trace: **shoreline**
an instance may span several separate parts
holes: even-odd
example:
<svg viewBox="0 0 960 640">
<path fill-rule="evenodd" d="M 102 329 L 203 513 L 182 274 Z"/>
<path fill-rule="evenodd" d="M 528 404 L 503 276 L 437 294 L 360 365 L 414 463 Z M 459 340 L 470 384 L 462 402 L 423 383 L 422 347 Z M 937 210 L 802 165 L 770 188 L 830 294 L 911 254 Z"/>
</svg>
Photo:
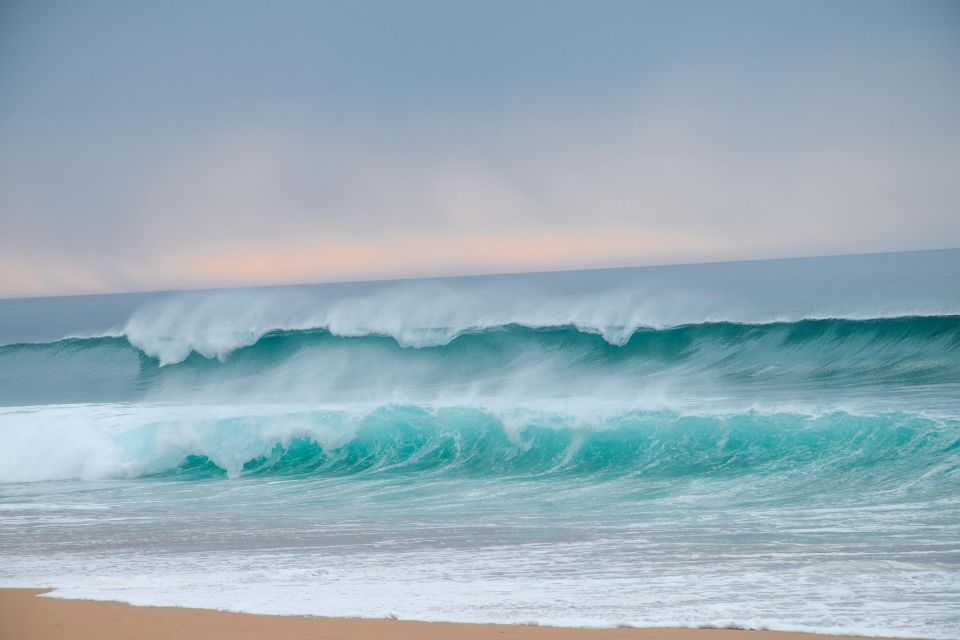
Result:
<svg viewBox="0 0 960 640">
<path fill-rule="evenodd" d="M 22 640 L 57 640 L 127 638 L 139 640 L 167 640 L 172 637 L 184 640 L 270 639 L 289 640 L 487 640 L 704 640 L 820 640 L 865 637 L 778 631 L 704 628 L 584 628 L 507 624 L 432 622 L 405 620 L 265 615 L 190 608 L 133 605 L 112 601 L 62 599 L 37 597 L 53 589 L 23 589 L 1 588 L 0 593 L 0 637 Z"/>
</svg>

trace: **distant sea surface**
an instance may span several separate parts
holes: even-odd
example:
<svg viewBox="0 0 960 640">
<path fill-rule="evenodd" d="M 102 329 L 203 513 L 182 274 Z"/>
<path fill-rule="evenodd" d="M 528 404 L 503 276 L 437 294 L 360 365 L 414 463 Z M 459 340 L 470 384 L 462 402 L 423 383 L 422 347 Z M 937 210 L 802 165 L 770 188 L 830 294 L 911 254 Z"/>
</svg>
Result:
<svg viewBox="0 0 960 640">
<path fill-rule="evenodd" d="M 208 291 L 0 300 L 0 586 L 51 586 L 57 596 L 271 613 L 594 626 L 726 626 L 936 638 L 960 638 L 960 250 L 536 274 Z"/>
</svg>

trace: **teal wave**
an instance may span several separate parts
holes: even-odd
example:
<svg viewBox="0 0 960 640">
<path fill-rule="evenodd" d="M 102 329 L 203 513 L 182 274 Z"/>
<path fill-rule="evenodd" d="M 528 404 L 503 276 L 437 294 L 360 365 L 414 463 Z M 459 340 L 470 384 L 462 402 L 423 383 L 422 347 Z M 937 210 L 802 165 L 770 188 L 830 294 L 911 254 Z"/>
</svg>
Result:
<svg viewBox="0 0 960 640">
<path fill-rule="evenodd" d="M 631 478 L 644 482 L 736 478 L 746 475 L 795 486 L 802 491 L 844 489 L 837 482 L 853 483 L 862 491 L 896 491 L 920 483 L 940 491 L 949 486 L 960 488 L 960 420 L 908 414 L 857 415 L 839 411 L 821 415 L 751 412 L 722 415 L 685 415 L 670 411 L 635 412 L 583 421 L 561 414 L 518 414 L 505 417 L 476 409 L 391 406 L 360 417 L 338 412 L 310 412 L 270 417 L 240 417 L 192 424 L 190 440 L 176 443 L 177 425 L 157 422 L 124 433 L 116 442 L 147 476 L 188 479 L 247 476 L 308 476 L 411 477 L 421 482 L 432 476 L 545 478 L 578 477 L 592 481 Z M 284 437 L 274 435 L 284 426 L 291 428 Z"/>
<path fill-rule="evenodd" d="M 403 347 L 388 336 L 341 337 L 322 329 L 273 332 L 219 360 L 194 354 L 178 364 L 164 366 L 120 337 L 70 339 L 49 343 L 0 346 L 0 403 L 8 405 L 77 402 L 103 402 L 202 398 L 207 400 L 267 397 L 280 400 L 333 401 L 379 400 L 400 397 L 424 402 L 434 395 L 468 393 L 501 397 L 512 389 L 530 398 L 558 398 L 582 395 L 600 395 L 630 398 L 655 388 L 669 395 L 715 396 L 738 395 L 786 399 L 841 394 L 848 398 L 858 394 L 949 399 L 960 395 L 960 315 L 859 320 L 834 319 L 752 325 L 722 322 L 635 331 L 623 345 L 610 344 L 600 336 L 569 327 L 531 328 L 513 325 L 462 333 L 446 344 L 417 348 Z"/>
</svg>

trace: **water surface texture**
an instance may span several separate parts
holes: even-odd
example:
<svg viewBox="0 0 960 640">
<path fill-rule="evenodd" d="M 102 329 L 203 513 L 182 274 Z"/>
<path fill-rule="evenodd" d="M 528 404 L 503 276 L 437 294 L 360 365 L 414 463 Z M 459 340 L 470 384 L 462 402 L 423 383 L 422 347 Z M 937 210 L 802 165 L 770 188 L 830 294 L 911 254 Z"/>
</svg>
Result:
<svg viewBox="0 0 960 640">
<path fill-rule="evenodd" d="M 56 595 L 272 613 L 609 626 L 723 625 L 934 638 L 960 638 L 960 250 L 880 255 L 450 279 L 0 301 L 0 585 L 55 587 Z"/>
</svg>

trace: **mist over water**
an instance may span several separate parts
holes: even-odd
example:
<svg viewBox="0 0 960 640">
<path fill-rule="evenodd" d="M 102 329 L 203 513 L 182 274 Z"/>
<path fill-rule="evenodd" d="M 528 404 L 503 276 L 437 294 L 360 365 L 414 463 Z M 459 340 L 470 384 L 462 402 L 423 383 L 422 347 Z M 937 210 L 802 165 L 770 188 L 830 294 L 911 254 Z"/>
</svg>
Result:
<svg viewBox="0 0 960 640">
<path fill-rule="evenodd" d="M 53 585 L 61 595 L 266 612 L 589 625 L 723 625 L 944 638 L 960 636 L 960 299 L 960 251 L 934 252 L 491 277 L 0 302 L 0 577 L 3 585 Z"/>
</svg>

